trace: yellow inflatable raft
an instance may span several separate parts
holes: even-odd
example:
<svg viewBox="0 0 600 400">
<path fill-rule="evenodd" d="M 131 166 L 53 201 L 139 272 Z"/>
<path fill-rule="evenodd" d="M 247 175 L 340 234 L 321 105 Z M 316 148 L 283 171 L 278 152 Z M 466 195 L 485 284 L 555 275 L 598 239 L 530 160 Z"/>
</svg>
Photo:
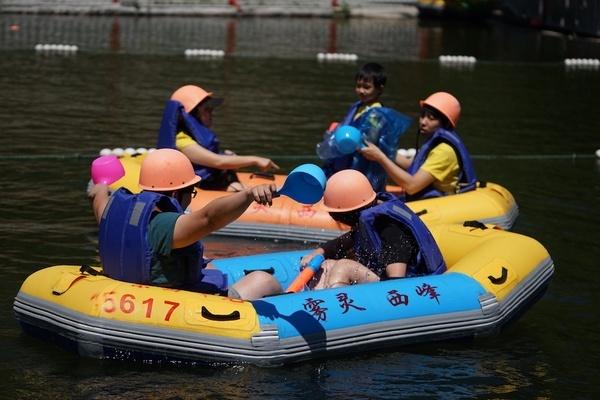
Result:
<svg viewBox="0 0 600 400">
<path fill-rule="evenodd" d="M 295 240 L 315 242 L 322 242 L 338 236 L 348 228 L 334 221 L 324 209 L 321 202 L 311 205 L 302 205 L 284 196 L 274 199 L 273 207 L 263 206 L 255 203 L 236 221 L 216 232 L 216 234 L 245 237 Z M 461 223 L 467 220 L 474 220 L 508 229 L 512 227 L 518 215 L 518 208 L 514 198 L 508 190 L 496 183 L 481 183 L 476 190 L 451 196 L 407 202 L 407 204 L 428 226 L 439 223 Z M 130 156 L 126 155 L 119 158 L 126 172 L 125 176 L 111 186 L 112 190 L 123 186 L 135 193 L 139 191 L 138 180 L 141 163 L 144 155 Z M 246 173 L 238 173 L 240 181 L 246 185 L 255 185 L 274 182 L 279 187 L 283 186 L 286 175 L 269 175 Z M 222 191 L 202 191 L 193 199 L 189 209 L 197 210 L 216 198 L 230 193 Z M 400 188 L 396 186 L 388 186 L 388 192 L 400 192 Z"/>
<path fill-rule="evenodd" d="M 14 312 L 24 330 L 45 340 L 52 339 L 84 356 L 133 360 L 252 363 L 259 365 L 277 365 L 336 354 L 344 354 L 426 341 L 489 335 L 495 333 L 540 298 L 553 275 L 554 265 L 546 249 L 534 239 L 514 233 L 475 225 L 436 225 L 431 229 L 448 267 L 448 271 L 440 275 L 407 278 L 314 291 L 284 294 L 255 301 L 244 301 L 211 295 L 121 282 L 102 275 L 90 275 L 91 268 L 80 270 L 80 266 L 54 266 L 37 271 L 25 280 L 14 302 Z M 300 257 L 307 251 L 294 251 L 216 260 L 216 265 L 234 282 L 251 270 L 270 271 L 285 287 L 298 275 Z"/>
</svg>

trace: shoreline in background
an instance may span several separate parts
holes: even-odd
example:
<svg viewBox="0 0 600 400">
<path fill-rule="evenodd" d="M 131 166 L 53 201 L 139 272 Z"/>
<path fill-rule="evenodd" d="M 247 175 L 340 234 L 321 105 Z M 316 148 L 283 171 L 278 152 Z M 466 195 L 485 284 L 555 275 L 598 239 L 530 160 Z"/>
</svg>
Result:
<svg viewBox="0 0 600 400">
<path fill-rule="evenodd" d="M 60 0 L 0 0 L 0 14 L 44 14 L 67 15 L 116 15 L 139 16 L 216 16 L 239 17 L 295 17 L 348 18 L 352 17 L 379 18 L 416 18 L 419 13 L 414 0 L 363 1 L 359 0 L 305 0 L 301 1 L 285 0 L 203 0 L 201 4 L 196 0 Z"/>
</svg>

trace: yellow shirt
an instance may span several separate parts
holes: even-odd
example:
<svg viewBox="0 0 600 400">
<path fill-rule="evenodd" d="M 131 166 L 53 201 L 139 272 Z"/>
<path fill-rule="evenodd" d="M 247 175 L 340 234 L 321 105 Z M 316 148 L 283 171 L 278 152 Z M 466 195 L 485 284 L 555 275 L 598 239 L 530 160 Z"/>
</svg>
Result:
<svg viewBox="0 0 600 400">
<path fill-rule="evenodd" d="M 183 131 L 181 131 L 177 133 L 176 138 L 176 148 L 181 151 L 184 148 L 192 144 L 197 144 L 197 142 L 190 136 Z"/>
<path fill-rule="evenodd" d="M 363 105 L 358 108 L 357 111 L 353 117 L 353 120 L 356 120 L 364 113 L 372 108 L 382 107 L 382 104 L 379 102 L 375 102 L 369 105 Z"/>
<path fill-rule="evenodd" d="M 456 153 L 451 146 L 446 143 L 440 143 L 432 149 L 421 168 L 431 174 L 435 179 L 433 185 L 435 189 L 448 194 L 452 194 L 456 193 L 460 169 L 460 167 Z"/>
</svg>

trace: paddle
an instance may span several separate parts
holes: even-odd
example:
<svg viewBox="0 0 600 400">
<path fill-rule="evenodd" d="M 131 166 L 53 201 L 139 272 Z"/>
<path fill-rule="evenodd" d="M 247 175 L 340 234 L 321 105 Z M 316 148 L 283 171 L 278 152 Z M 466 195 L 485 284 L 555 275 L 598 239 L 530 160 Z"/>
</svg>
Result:
<svg viewBox="0 0 600 400">
<path fill-rule="evenodd" d="M 319 254 L 313 257 L 306 267 L 299 274 L 286 290 L 286 292 L 297 292 L 301 290 L 310 280 L 314 275 L 320 268 L 324 260 L 323 256 Z"/>
<path fill-rule="evenodd" d="M 96 158 L 91 165 L 91 173 L 93 184 L 104 184 L 109 185 L 117 181 L 125 175 L 125 171 L 121 163 L 117 157 L 113 155 L 106 155 Z"/>
<path fill-rule="evenodd" d="M 315 204 L 322 198 L 326 183 L 326 177 L 322 169 L 316 165 L 312 164 L 302 164 L 292 170 L 286 179 L 282 187 L 276 192 L 276 196 L 280 195 L 284 195 L 291 198 L 296 201 L 303 204 Z"/>
</svg>

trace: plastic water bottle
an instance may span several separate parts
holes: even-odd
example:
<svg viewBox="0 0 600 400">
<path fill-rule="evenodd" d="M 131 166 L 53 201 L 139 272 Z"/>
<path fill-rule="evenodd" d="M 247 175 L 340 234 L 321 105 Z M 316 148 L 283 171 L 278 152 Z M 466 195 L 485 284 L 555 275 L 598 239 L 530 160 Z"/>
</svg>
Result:
<svg viewBox="0 0 600 400">
<path fill-rule="evenodd" d="M 339 157 L 343 155 L 338 148 L 333 133 L 326 133 L 324 140 L 316 145 L 316 149 L 317 155 L 321 160 L 327 160 Z"/>
</svg>

